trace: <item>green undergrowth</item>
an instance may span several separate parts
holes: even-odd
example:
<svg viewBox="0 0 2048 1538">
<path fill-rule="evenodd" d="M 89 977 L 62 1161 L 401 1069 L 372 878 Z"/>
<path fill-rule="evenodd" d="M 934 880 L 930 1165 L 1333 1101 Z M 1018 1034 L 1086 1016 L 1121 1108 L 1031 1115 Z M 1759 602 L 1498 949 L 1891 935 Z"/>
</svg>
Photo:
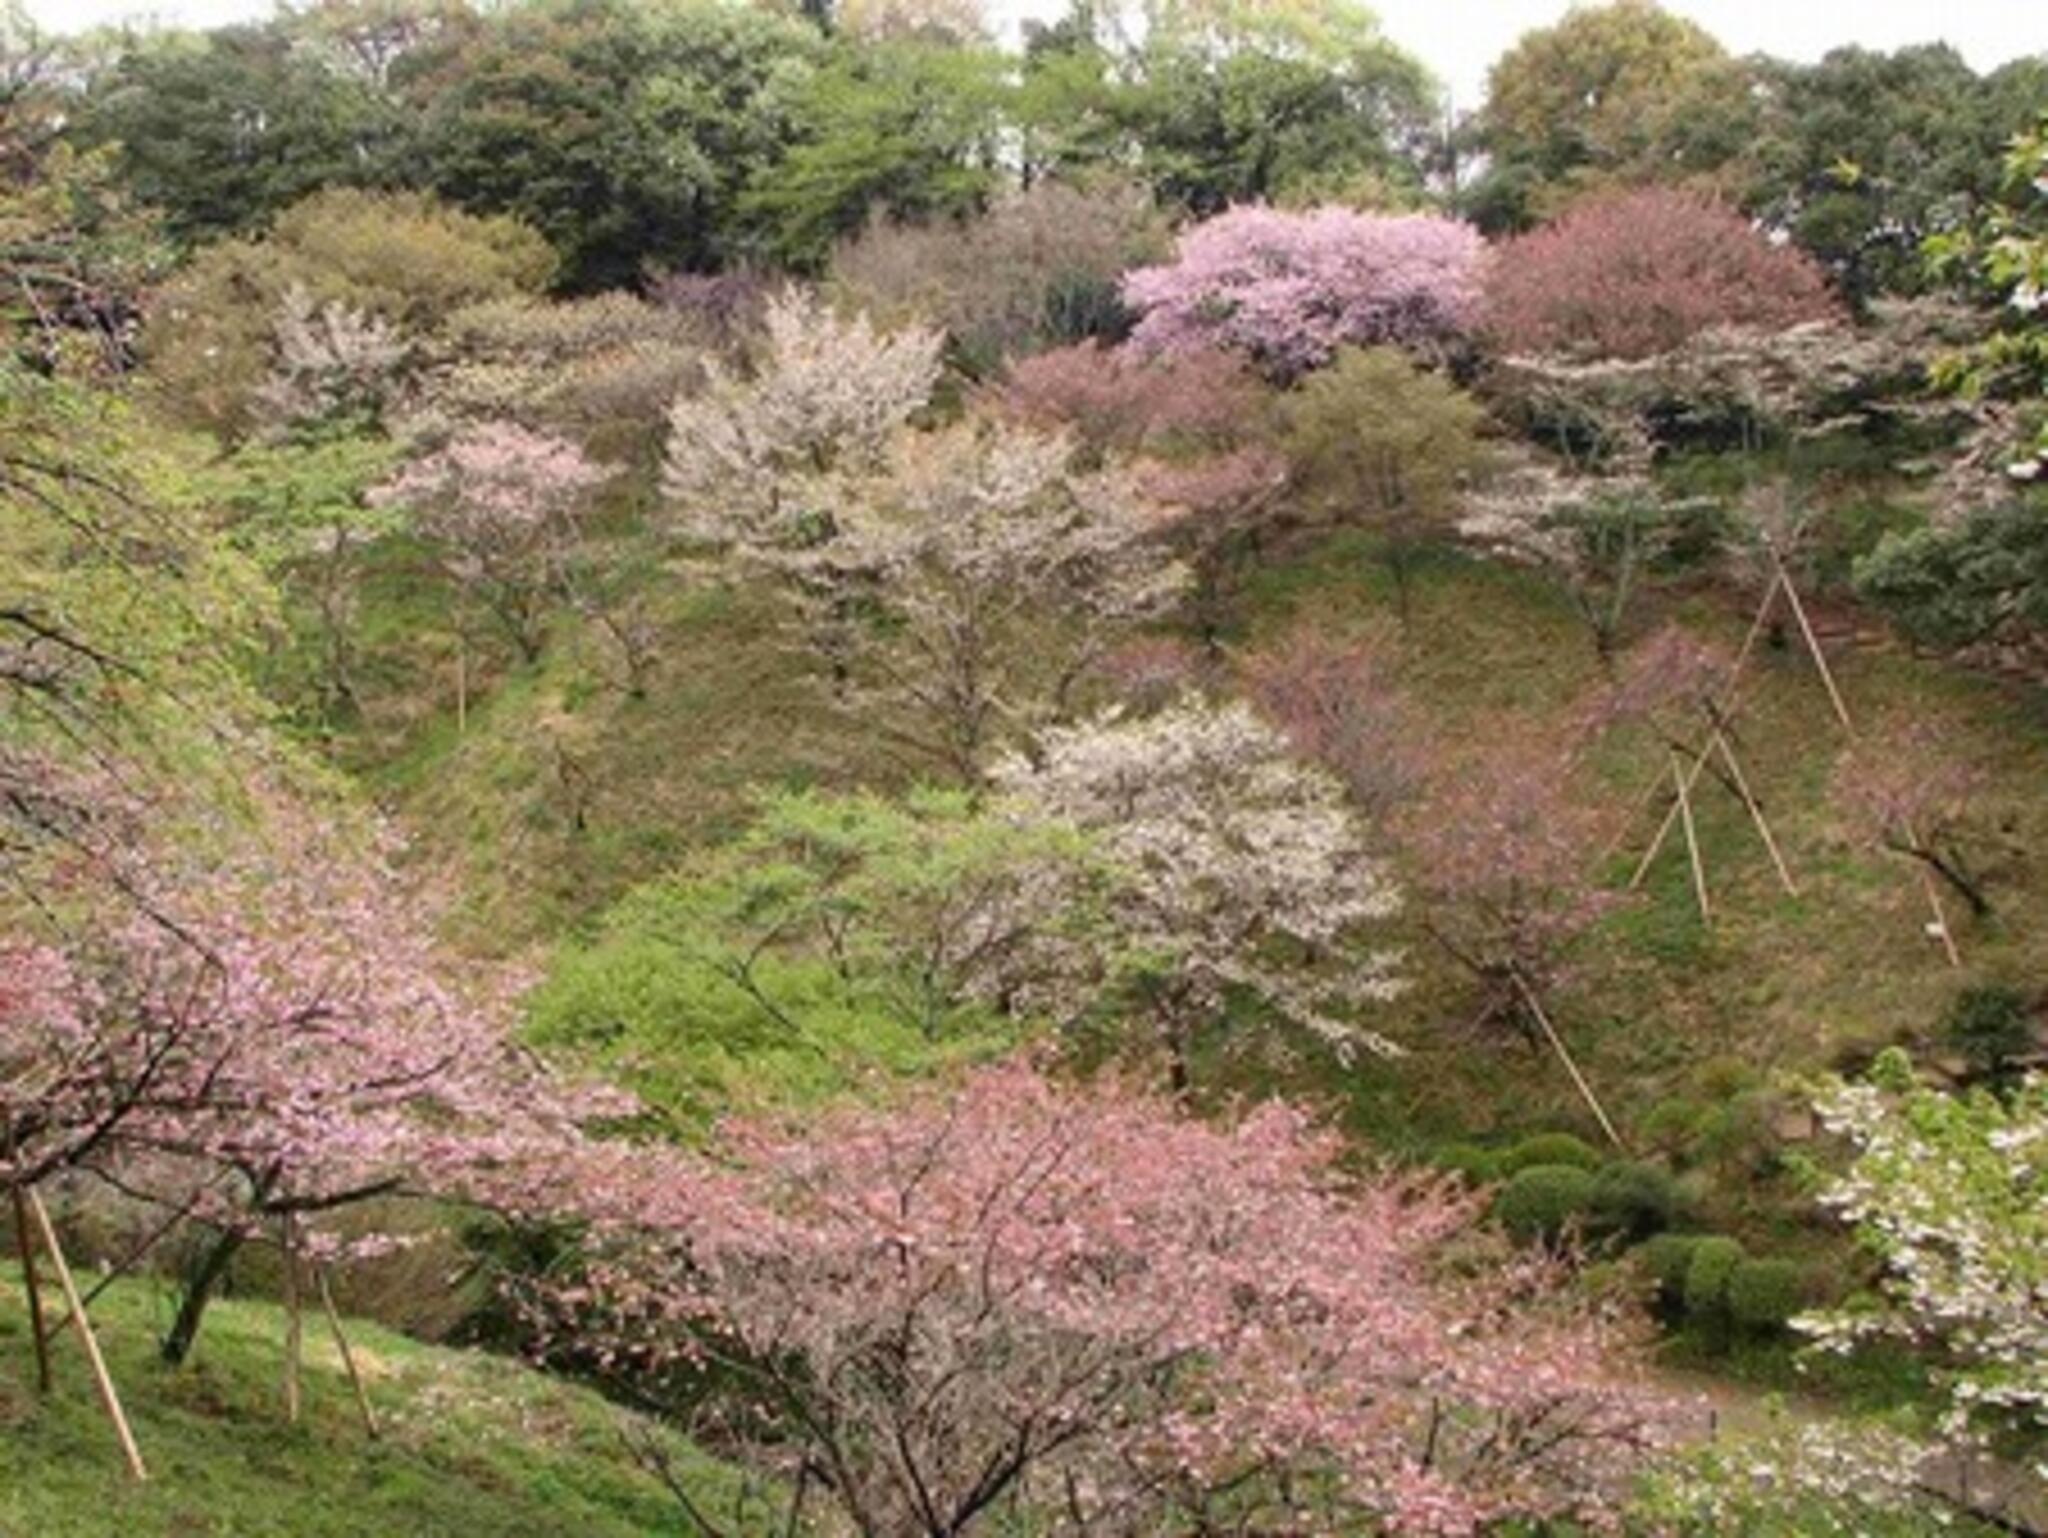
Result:
<svg viewBox="0 0 2048 1538">
<path fill-rule="evenodd" d="M 381 1428 L 374 1441 L 363 1428 L 336 1350 L 318 1313 L 307 1317 L 302 1421 L 288 1426 L 281 1411 L 282 1313 L 270 1304 L 222 1300 L 210 1309 L 193 1361 L 176 1371 L 159 1365 L 153 1344 L 167 1304 L 148 1282 L 118 1283 L 93 1305 L 93 1319 L 150 1475 L 139 1486 L 128 1479 L 75 1336 L 57 1343 L 55 1391 L 38 1397 L 19 1275 L 10 1259 L 0 1270 L 0 1533 L 56 1538 L 359 1538 L 368 1534 L 429 1538 L 605 1538 L 677 1532 L 676 1501 L 636 1461 L 625 1438 L 648 1429 L 591 1393 L 493 1355 L 425 1346 L 364 1322 L 346 1328 Z M 668 1437 L 681 1476 L 716 1507 L 730 1500 L 737 1475 Z"/>
</svg>

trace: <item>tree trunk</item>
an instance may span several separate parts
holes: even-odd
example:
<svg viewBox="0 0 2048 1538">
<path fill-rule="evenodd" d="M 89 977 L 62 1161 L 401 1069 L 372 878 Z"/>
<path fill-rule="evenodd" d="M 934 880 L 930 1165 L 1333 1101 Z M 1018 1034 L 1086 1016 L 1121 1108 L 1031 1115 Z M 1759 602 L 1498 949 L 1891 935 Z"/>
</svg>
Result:
<svg viewBox="0 0 2048 1538">
<path fill-rule="evenodd" d="M 232 1230 L 223 1230 L 186 1274 L 178 1311 L 160 1346 L 162 1361 L 175 1368 L 185 1362 L 196 1339 L 206 1309 L 220 1280 L 245 1241 L 242 1235 Z"/>
</svg>

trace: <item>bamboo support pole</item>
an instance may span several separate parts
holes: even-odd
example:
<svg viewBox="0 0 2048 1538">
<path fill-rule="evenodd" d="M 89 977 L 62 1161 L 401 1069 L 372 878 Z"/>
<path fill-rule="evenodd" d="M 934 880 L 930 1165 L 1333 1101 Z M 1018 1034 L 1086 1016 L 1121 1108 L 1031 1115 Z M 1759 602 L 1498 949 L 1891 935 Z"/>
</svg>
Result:
<svg viewBox="0 0 2048 1538">
<path fill-rule="evenodd" d="M 1806 644 L 1819 672 L 1834 710 L 1844 730 L 1853 731 L 1853 722 L 1807 614 L 1805 607 L 1785 570 L 1775 547 L 1769 547 L 1778 582 L 1784 591 Z"/>
<path fill-rule="evenodd" d="M 356 1400 L 366 1433 L 372 1440 L 380 1435 L 377 1422 L 351 1348 L 333 1299 L 326 1269 L 320 1266 L 315 1272 L 319 1295 L 327 1321 Z"/>
<path fill-rule="evenodd" d="M 1678 824 L 1681 814 L 1681 798 L 1674 797 L 1651 843 L 1638 863 L 1628 884 L 1629 891 L 1638 890 L 1673 829 Z M 1683 775 L 1681 782 L 1688 794 L 1703 772 L 1712 755 L 1712 740 L 1701 749 Z"/>
<path fill-rule="evenodd" d="M 1933 873 L 1924 861 L 1909 855 L 1917 867 L 1924 892 L 1933 915 L 1933 926 L 1952 968 L 1961 968 L 1962 962 Z M 1921 847 L 1915 827 L 1909 822 L 1902 825 L 1910 847 L 1916 850 Z"/>
<path fill-rule="evenodd" d="M 1692 811 L 1690 791 L 1685 772 L 1676 752 L 1670 753 L 1670 766 L 1675 785 L 1697 901 L 1703 924 L 1711 925 L 1711 909 L 1704 868 Z"/>
<path fill-rule="evenodd" d="M 20 1186 L 15 1184 L 10 1191 L 18 1254 L 22 1271 L 36 1364 L 38 1394 L 47 1396 L 53 1387 L 50 1334 L 45 1320 L 27 1204 Z"/>
<path fill-rule="evenodd" d="M 284 1263 L 282 1289 L 286 1320 L 283 1372 L 283 1392 L 287 1423 L 296 1425 L 299 1420 L 301 1405 L 300 1375 L 303 1330 L 298 1268 L 295 1214 L 288 1211 L 281 1218 L 281 1234 Z"/>
<path fill-rule="evenodd" d="M 38 1192 L 31 1190 L 26 1197 L 68 1308 L 72 1322 L 82 1342 L 103 1408 L 114 1427 L 131 1477 L 138 1482 L 147 1480 L 147 1472 L 91 1325 L 50 1218 Z"/>
<path fill-rule="evenodd" d="M 1751 790 L 1737 757 L 1724 732 L 1716 728 L 1711 741 L 1718 744 L 1724 760 L 1729 769 L 1740 797 L 1748 810 L 1773 863 L 1781 883 L 1789 895 L 1798 896 L 1798 890 L 1759 802 Z"/>
<path fill-rule="evenodd" d="M 1613 1124 L 1526 980 L 1516 971 L 1511 974 L 1516 989 L 1566 1069 L 1578 1092 L 1591 1110 L 1605 1134 L 1618 1150 L 1626 1152 L 1626 1147 Z"/>
</svg>

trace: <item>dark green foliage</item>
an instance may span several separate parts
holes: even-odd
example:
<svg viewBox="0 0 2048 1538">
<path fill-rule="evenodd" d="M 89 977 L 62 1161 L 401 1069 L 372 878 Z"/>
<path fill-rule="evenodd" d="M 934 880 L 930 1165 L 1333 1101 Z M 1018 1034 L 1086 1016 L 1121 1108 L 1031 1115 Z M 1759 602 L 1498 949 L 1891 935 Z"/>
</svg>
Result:
<svg viewBox="0 0 2048 1538">
<path fill-rule="evenodd" d="M 1680 1211 L 1682 1200 L 1678 1185 L 1669 1172 L 1656 1165 L 1626 1160 L 1609 1165 L 1597 1171 L 1592 1199 L 1592 1220 L 1603 1233 L 1630 1240 L 1646 1238 L 1668 1227 Z"/>
<path fill-rule="evenodd" d="M 1416 185 L 1414 150 L 1430 122 L 1430 105 L 1424 73 L 1415 61 L 1386 43 L 1360 49 L 1340 62 L 1288 56 L 1251 47 L 1216 57 L 1206 50 L 1165 38 L 1143 53 L 1141 79 L 1116 107 L 1139 148 L 1141 170 L 1160 200 L 1205 217 L 1238 203 L 1268 201 L 1344 183 L 1376 179 L 1391 192 Z"/>
<path fill-rule="evenodd" d="M 1795 1262 L 1779 1259 L 1744 1259 L 1734 1266 L 1725 1282 L 1725 1301 L 1728 1318 L 1738 1328 L 1758 1333 L 1774 1333 L 1786 1329 L 1792 1317 L 1806 1305 L 1805 1273 Z"/>
<path fill-rule="evenodd" d="M 81 143 L 118 145 L 123 173 L 138 197 L 161 208 L 173 235 L 196 239 L 258 227 L 280 210 L 324 186 L 386 184 L 410 166 L 409 115 L 363 80 L 330 67 L 316 52 L 297 46 L 288 21 L 222 28 L 202 37 L 164 33 L 127 51 L 90 90 L 76 134 Z"/>
<path fill-rule="evenodd" d="M 420 175 L 440 194 L 477 211 L 515 214 L 546 234 L 563 258 L 563 286 L 582 292 L 630 284 L 648 267 L 704 269 L 744 254 L 736 207 L 742 190 L 779 163 L 796 136 L 800 99 L 822 50 L 814 28 L 771 11 L 695 0 L 659 7 L 618 0 L 545 0 L 507 11 L 420 58 L 407 86 L 422 115 Z"/>
<path fill-rule="evenodd" d="M 1469 1143 L 1453 1143 L 1436 1150 L 1432 1160 L 1438 1168 L 1460 1175 L 1470 1184 L 1477 1186 L 1490 1184 L 1500 1179 L 1504 1171 L 1502 1158 L 1497 1152 Z"/>
<path fill-rule="evenodd" d="M 1977 1073 L 1992 1077 L 2002 1076 L 2010 1069 L 2011 1061 L 2034 1046 L 2034 1031 L 2027 998 L 2017 990 L 1999 984 L 1966 987 L 1956 997 L 1942 1023 L 1941 1036 L 1944 1043 L 1959 1052 Z"/>
<path fill-rule="evenodd" d="M 1832 271 L 1845 294 L 1858 304 L 1884 292 L 1913 292 L 1924 285 L 1919 245 L 1928 232 L 1952 224 L 1995 189 L 1999 150 L 2048 98 L 2048 63 L 2024 58 L 1980 78 L 1951 46 L 1939 43 L 1882 52 L 1854 46 L 1835 49 L 1814 65 L 1765 62 L 1761 78 L 1771 103 L 1765 131 L 1749 152 L 1754 163 L 1744 201 L 1770 223 L 1788 228 L 1796 240 Z"/>
<path fill-rule="evenodd" d="M 1725 1320 L 1728 1314 L 1730 1280 L 1746 1258 L 1743 1246 L 1737 1240 L 1722 1236 L 1711 1236 L 1699 1240 L 1693 1247 L 1686 1266 L 1683 1294 L 1686 1311 L 1692 1317 L 1710 1322 Z"/>
<path fill-rule="evenodd" d="M 1501 1172 L 1510 1176 L 1539 1165 L 1561 1165 L 1591 1172 L 1601 1164 L 1602 1156 L 1590 1144 L 1570 1133 L 1553 1132 L 1534 1135 L 1517 1143 L 1498 1159 Z"/>
<path fill-rule="evenodd" d="M 2039 495 L 1972 512 L 1959 523 L 1885 537 L 1872 554 L 1855 565 L 1855 583 L 1861 595 L 1886 610 L 1914 637 L 1936 644 L 1959 647 L 1989 640 L 2021 637 L 2048 629 L 2048 500 Z"/>
<path fill-rule="evenodd" d="M 1516 1173 L 1496 1195 L 1491 1209 L 1493 1217 L 1517 1240 L 1556 1240 L 1572 1225 L 1582 1220 L 1591 1206 L 1596 1189 L 1594 1176 L 1584 1169 L 1566 1164 L 1528 1166 Z"/>
<path fill-rule="evenodd" d="M 1654 1236 L 1631 1252 L 1631 1257 L 1657 1288 L 1660 1302 L 1671 1309 L 1683 1307 L 1687 1277 L 1695 1249 L 1702 1241 L 1703 1235 L 1666 1233 Z"/>
</svg>

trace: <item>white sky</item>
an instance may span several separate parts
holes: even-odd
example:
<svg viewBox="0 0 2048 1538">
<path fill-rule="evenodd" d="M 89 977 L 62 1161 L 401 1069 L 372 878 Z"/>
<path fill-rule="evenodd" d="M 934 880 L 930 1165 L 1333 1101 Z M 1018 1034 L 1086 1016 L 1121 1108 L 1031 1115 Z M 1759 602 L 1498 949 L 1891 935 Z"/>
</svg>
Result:
<svg viewBox="0 0 2048 1538">
<path fill-rule="evenodd" d="M 2024 54 L 2048 51 L 2048 0 L 1776 0 L 1664 0 L 1668 8 L 1698 20 L 1735 53 L 1760 51 L 1795 59 L 1813 59 L 1837 44 L 1852 42 L 1885 49 L 1934 40 L 1950 41 L 1980 70 Z M 1448 84 L 1459 107 L 1477 104 L 1487 66 L 1525 29 L 1553 21 L 1567 11 L 1570 0 L 1374 0 L 1390 37 L 1417 55 Z M 26 0 L 31 16 L 50 27 L 78 28 L 143 13 L 187 25 L 206 26 L 269 14 L 271 0 Z M 991 0 L 992 8 L 1008 21 L 1063 14 L 1066 0 Z"/>
</svg>

